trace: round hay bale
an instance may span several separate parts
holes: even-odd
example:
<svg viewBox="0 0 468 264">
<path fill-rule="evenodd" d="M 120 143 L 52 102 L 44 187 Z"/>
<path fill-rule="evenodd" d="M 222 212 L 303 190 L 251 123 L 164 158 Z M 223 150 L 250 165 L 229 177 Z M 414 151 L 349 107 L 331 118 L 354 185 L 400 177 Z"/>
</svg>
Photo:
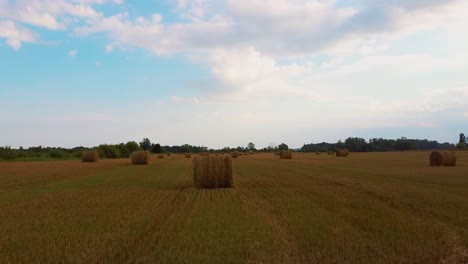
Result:
<svg viewBox="0 0 468 264">
<path fill-rule="evenodd" d="M 336 152 L 336 157 L 347 157 L 349 154 L 349 150 L 347 149 L 337 149 Z"/>
<path fill-rule="evenodd" d="M 171 156 L 171 153 L 166 153 L 166 156 Z"/>
<path fill-rule="evenodd" d="M 321 155 L 321 152 L 316 152 L 316 155 Z"/>
<path fill-rule="evenodd" d="M 134 165 L 145 165 L 149 164 L 150 155 L 149 151 L 134 151 L 131 156 L 131 163 Z"/>
<path fill-rule="evenodd" d="M 292 153 L 291 151 L 287 151 L 283 150 L 281 151 L 280 152 L 280 159 L 292 159 Z"/>
<path fill-rule="evenodd" d="M 94 151 L 84 151 L 82 154 L 81 158 L 82 162 L 98 162 L 99 160 L 99 154 L 97 150 L 92 150 Z"/>
<path fill-rule="evenodd" d="M 191 154 L 189 153 L 184 154 L 185 156 L 185 158 L 191 158 Z"/>
<path fill-rule="evenodd" d="M 233 177 L 232 164 L 232 160 L 230 156 L 205 156 L 201 157 L 195 157 L 193 160 L 193 168 L 194 172 L 193 176 L 194 178 L 195 186 L 200 189 L 223 188 L 231 188 L 234 186 Z"/>
<path fill-rule="evenodd" d="M 232 158 L 238 158 L 239 154 L 238 152 L 232 152 L 231 154 Z"/>
<path fill-rule="evenodd" d="M 157 157 L 159 159 L 163 159 L 164 158 L 164 154 L 158 154 Z"/>
<path fill-rule="evenodd" d="M 430 166 L 456 166 L 456 157 L 455 152 L 447 151 L 432 151 L 429 158 Z"/>
</svg>

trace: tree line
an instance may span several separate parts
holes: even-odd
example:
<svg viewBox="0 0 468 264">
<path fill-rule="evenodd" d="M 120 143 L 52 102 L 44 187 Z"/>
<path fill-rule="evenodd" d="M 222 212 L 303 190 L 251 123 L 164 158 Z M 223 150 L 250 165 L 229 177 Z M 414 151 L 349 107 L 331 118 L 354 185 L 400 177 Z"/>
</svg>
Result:
<svg viewBox="0 0 468 264">
<path fill-rule="evenodd" d="M 96 147 L 90 148 L 82 147 L 66 148 L 44 147 L 40 146 L 34 147 L 14 149 L 10 147 L 0 147 L 0 160 L 13 160 L 17 159 L 30 160 L 65 159 L 79 159 L 83 151 L 92 150 L 97 150 L 101 158 L 107 158 L 111 159 L 122 158 L 128 158 L 133 151 L 143 150 L 147 150 L 153 153 L 190 153 L 213 152 L 226 153 L 234 151 L 243 152 L 269 152 L 283 150 L 289 150 L 289 146 L 284 143 L 277 145 L 271 144 L 264 148 L 257 150 L 254 143 L 249 142 L 246 147 L 240 146 L 232 148 L 226 147 L 219 149 L 210 149 L 204 146 L 195 146 L 187 144 L 175 146 L 162 145 L 158 143 L 152 143 L 148 138 L 144 138 L 141 142 L 130 141 L 126 143 L 114 144 L 102 144 Z M 447 142 L 441 143 L 424 139 L 409 139 L 404 137 L 397 139 L 392 139 L 374 138 L 367 141 L 365 139 L 357 137 L 349 137 L 344 142 L 340 140 L 336 143 L 328 143 L 324 142 L 315 144 L 305 144 L 299 151 L 306 152 L 319 152 L 333 151 L 337 148 L 346 148 L 352 152 L 369 152 L 392 151 L 417 150 L 450 149 L 467 149 L 467 140 L 463 132 L 459 136 L 459 142 L 455 145 Z"/>
<path fill-rule="evenodd" d="M 320 152 L 333 151 L 338 148 L 346 148 L 352 152 L 373 152 L 396 151 L 419 150 L 456 149 L 454 148 L 462 149 L 466 149 L 466 139 L 462 133 L 458 144 L 452 144 L 447 142 L 443 143 L 440 143 L 434 140 L 420 139 L 409 139 L 405 137 L 397 139 L 392 139 L 374 138 L 367 141 L 365 139 L 357 137 L 349 137 L 344 142 L 340 140 L 336 143 L 328 143 L 324 142 L 315 144 L 305 144 L 301 149 L 302 152 Z"/>
</svg>

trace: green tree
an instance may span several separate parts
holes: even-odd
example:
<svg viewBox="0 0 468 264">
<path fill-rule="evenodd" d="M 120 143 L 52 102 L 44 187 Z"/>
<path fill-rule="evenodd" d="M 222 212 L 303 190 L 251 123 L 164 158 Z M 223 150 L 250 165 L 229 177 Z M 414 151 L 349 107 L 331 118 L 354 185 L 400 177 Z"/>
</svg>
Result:
<svg viewBox="0 0 468 264">
<path fill-rule="evenodd" d="M 142 142 L 140 142 L 140 145 L 141 149 L 147 151 L 145 150 L 150 150 L 151 146 L 151 143 L 149 139 L 148 138 L 144 138 Z"/>
<path fill-rule="evenodd" d="M 126 143 L 125 146 L 128 150 L 131 153 L 135 151 L 141 150 L 139 144 L 137 142 L 133 141 L 130 141 Z"/>
<path fill-rule="evenodd" d="M 466 138 L 464 134 L 465 133 L 460 133 L 459 136 L 459 143 L 466 143 Z"/>
<path fill-rule="evenodd" d="M 255 148 L 255 144 L 251 142 L 249 143 L 248 144 L 248 149 L 251 151 L 255 151 L 256 149 Z"/>
<path fill-rule="evenodd" d="M 158 142 L 157 144 L 154 144 L 151 149 L 151 152 L 154 153 L 162 153 L 163 151 L 161 146 Z"/>
<path fill-rule="evenodd" d="M 287 146 L 285 143 L 283 143 L 279 145 L 278 148 L 280 151 L 283 150 L 289 150 L 288 144 Z"/>
</svg>

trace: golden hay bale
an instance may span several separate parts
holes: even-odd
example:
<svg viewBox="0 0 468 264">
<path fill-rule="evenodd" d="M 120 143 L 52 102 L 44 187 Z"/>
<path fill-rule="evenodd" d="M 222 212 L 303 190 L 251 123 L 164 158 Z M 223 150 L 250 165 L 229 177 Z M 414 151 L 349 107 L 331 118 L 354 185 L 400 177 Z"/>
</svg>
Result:
<svg viewBox="0 0 468 264">
<path fill-rule="evenodd" d="M 231 188 L 234 186 L 232 164 L 232 160 L 230 156 L 206 156 L 202 157 L 194 157 L 193 162 L 194 178 L 195 186 L 200 189 L 221 188 Z"/>
<path fill-rule="evenodd" d="M 98 162 L 99 160 L 99 154 L 97 150 L 92 150 L 94 151 L 84 151 L 81 158 L 82 162 Z"/>
<path fill-rule="evenodd" d="M 163 159 L 164 158 L 164 154 L 158 154 L 157 157 L 159 159 Z"/>
<path fill-rule="evenodd" d="M 133 165 L 145 165 L 149 164 L 150 155 L 149 151 L 134 151 L 131 156 L 131 161 Z"/>
<path fill-rule="evenodd" d="M 166 153 L 166 156 L 171 156 L 171 153 Z"/>
<path fill-rule="evenodd" d="M 232 158 L 238 158 L 239 154 L 238 152 L 232 152 L 231 154 Z"/>
<path fill-rule="evenodd" d="M 316 155 L 321 155 L 321 152 L 316 152 Z"/>
<path fill-rule="evenodd" d="M 292 153 L 291 151 L 287 151 L 283 150 L 281 151 L 280 152 L 280 159 L 292 159 Z"/>
<path fill-rule="evenodd" d="M 185 158 L 191 158 L 191 154 L 189 153 L 184 154 L 185 156 Z"/>
<path fill-rule="evenodd" d="M 456 157 L 455 152 L 447 151 L 432 151 L 429 158 L 430 164 L 432 166 L 456 166 Z"/>
<path fill-rule="evenodd" d="M 328 155 L 335 155 L 335 152 L 333 151 L 328 151 Z"/>
<path fill-rule="evenodd" d="M 347 157 L 349 154 L 349 150 L 347 149 L 337 149 L 336 152 L 336 157 Z"/>
</svg>

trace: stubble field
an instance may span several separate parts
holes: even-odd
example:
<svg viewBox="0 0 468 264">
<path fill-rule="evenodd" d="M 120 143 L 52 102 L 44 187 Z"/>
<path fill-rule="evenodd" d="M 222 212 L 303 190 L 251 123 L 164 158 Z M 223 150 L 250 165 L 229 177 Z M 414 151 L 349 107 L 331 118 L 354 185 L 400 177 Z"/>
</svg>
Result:
<svg viewBox="0 0 468 264">
<path fill-rule="evenodd" d="M 429 152 L 407 152 L 401 153 L 352 153 L 347 159 L 324 155 L 293 153 L 293 160 L 280 160 L 272 154 L 260 154 L 240 157 L 233 160 L 235 189 L 198 190 L 193 187 L 191 160 L 180 154 L 160 159 L 153 157 L 150 166 L 131 166 L 129 160 L 103 160 L 98 163 L 85 163 L 70 161 L 0 163 L 0 262 L 5 263 L 468 263 L 468 152 L 457 153 L 457 167 L 428 167 Z"/>
</svg>

